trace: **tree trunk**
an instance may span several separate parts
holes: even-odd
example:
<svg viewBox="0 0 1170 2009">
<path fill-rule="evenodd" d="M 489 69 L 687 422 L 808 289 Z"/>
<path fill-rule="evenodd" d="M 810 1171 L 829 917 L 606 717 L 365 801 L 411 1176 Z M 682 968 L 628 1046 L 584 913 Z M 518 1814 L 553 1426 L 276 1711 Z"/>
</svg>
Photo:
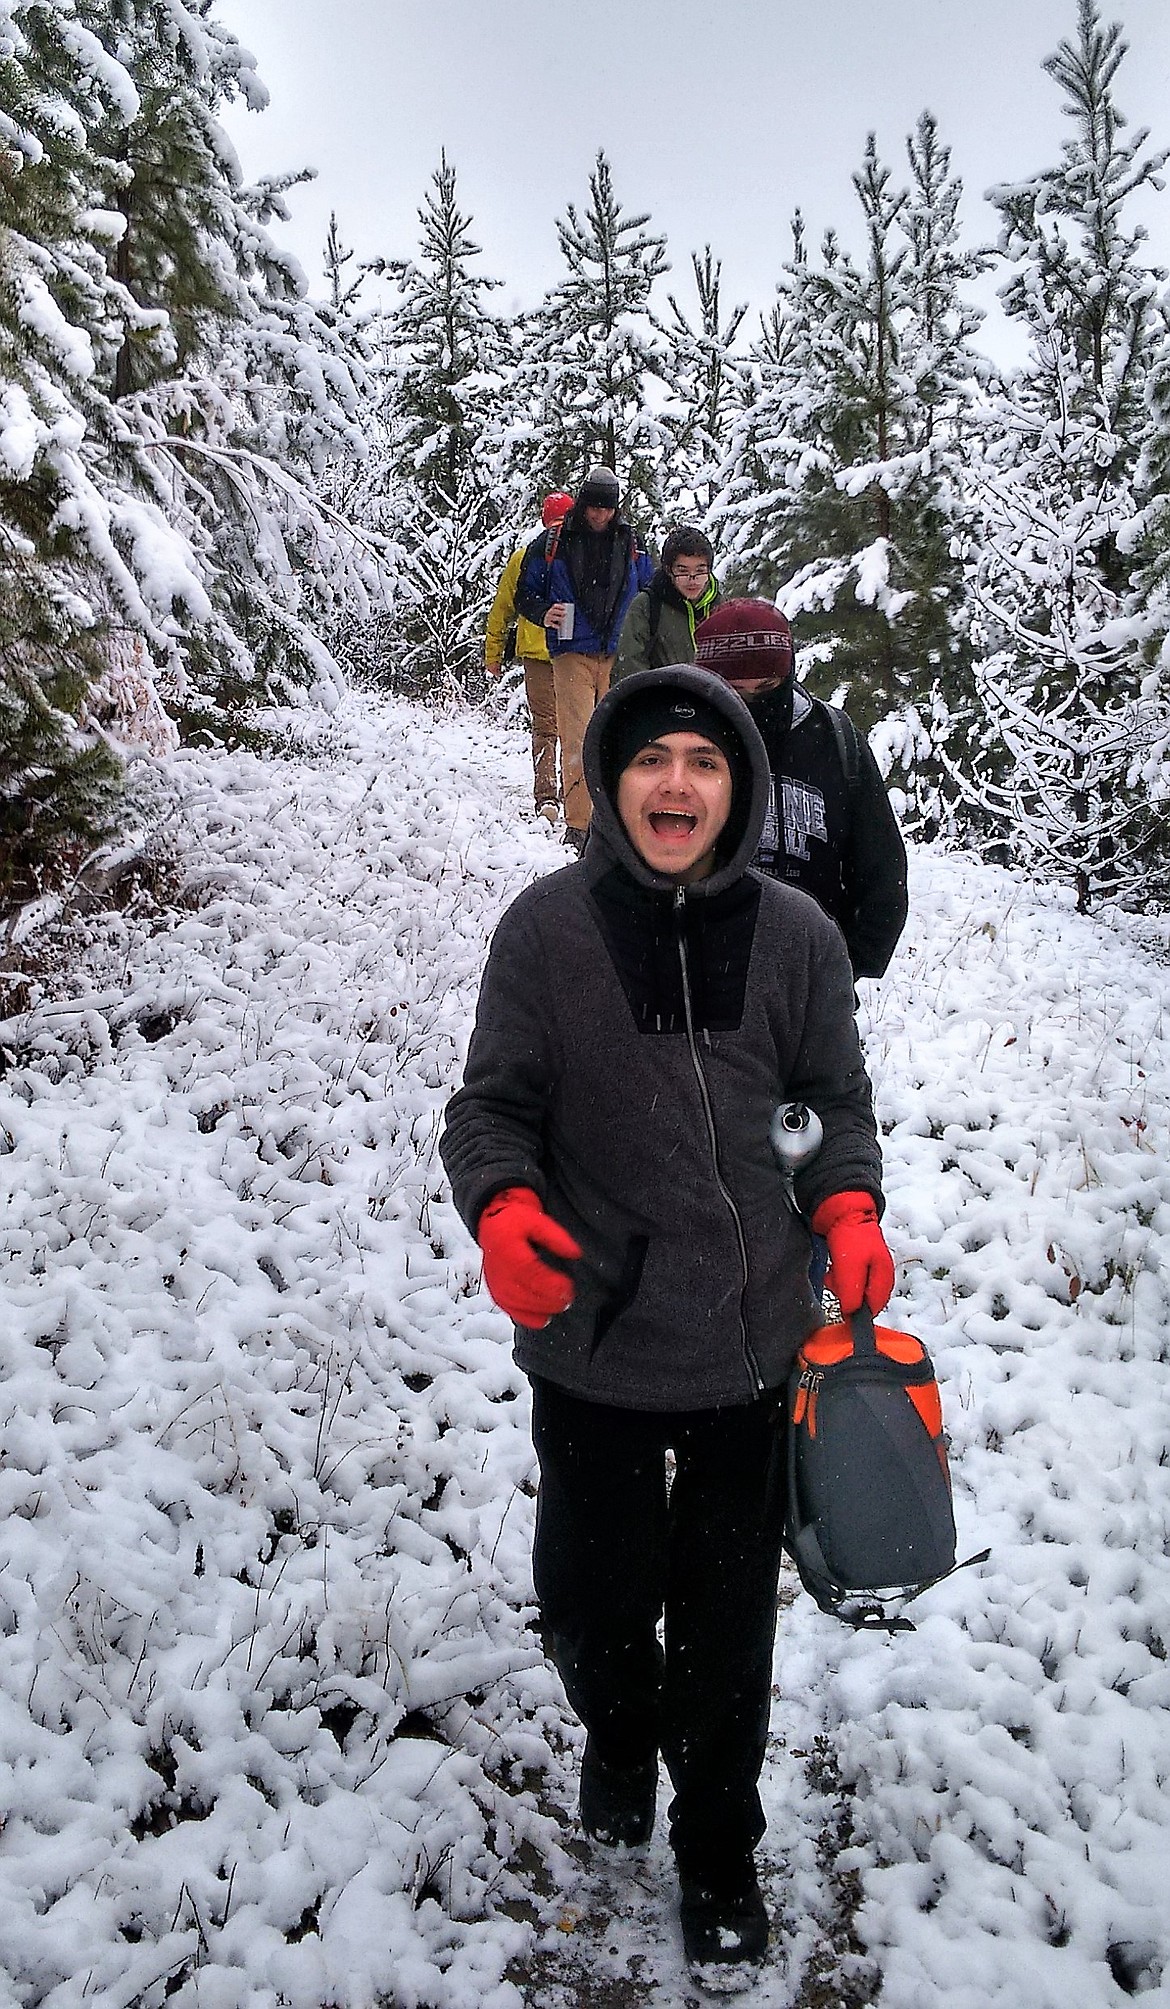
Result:
<svg viewBox="0 0 1170 2009">
<path fill-rule="evenodd" d="M 116 246 L 114 262 L 114 277 L 132 293 L 133 264 L 131 254 L 131 227 L 132 209 L 131 188 L 127 187 L 119 196 L 118 205 L 125 220 L 125 228 Z M 126 331 L 116 357 L 114 379 L 114 396 L 117 401 L 131 394 L 134 388 L 130 336 Z"/>
</svg>

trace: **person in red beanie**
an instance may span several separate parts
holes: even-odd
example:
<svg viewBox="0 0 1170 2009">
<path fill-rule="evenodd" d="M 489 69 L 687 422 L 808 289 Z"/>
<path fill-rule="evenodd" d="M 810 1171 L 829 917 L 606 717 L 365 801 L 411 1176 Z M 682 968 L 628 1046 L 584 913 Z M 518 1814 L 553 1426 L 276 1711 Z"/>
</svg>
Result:
<svg viewBox="0 0 1170 2009">
<path fill-rule="evenodd" d="M 741 599 L 723 602 L 695 631 L 695 662 L 723 678 L 745 700 L 764 741 L 772 774 L 771 802 L 754 865 L 761 870 L 811 894 L 841 928 L 856 977 L 881 977 L 889 964 L 907 917 L 907 862 L 904 844 L 874 756 L 846 713 L 810 696 L 795 679 L 793 634 L 785 616 L 768 600 Z"/>
<path fill-rule="evenodd" d="M 687 1961 L 715 1986 L 749 1974 L 765 1957 L 770 1925 L 754 1856 L 766 1826 L 757 1785 L 766 1747 L 786 1484 L 781 1398 L 796 1349 L 820 1320 L 809 1285 L 809 1219 L 827 1236 L 842 1308 L 881 1310 L 894 1288 L 894 1265 L 881 1230 L 880 1149 L 854 1018 L 852 972 L 838 931 L 807 895 L 750 871 L 772 792 L 766 750 L 746 707 L 727 684 L 697 668 L 667 666 L 623 678 L 594 711 L 583 745 L 594 827 L 581 860 L 530 885 L 504 913 L 491 944 L 462 1086 L 449 1104 L 441 1150 L 458 1210 L 482 1249 L 486 1287 L 515 1324 L 515 1357 L 531 1380 L 533 1429 L 540 1470 L 533 1571 L 545 1639 L 586 1733 L 580 1784 L 580 1824 L 597 1845 L 643 1847 L 655 1824 L 660 1757 L 674 1789 L 669 1816 Z M 824 1125 L 819 1154 L 793 1174 L 795 1206 L 768 1146 L 777 1105 L 803 1100 Z"/>
<path fill-rule="evenodd" d="M 507 636 L 512 623 L 516 623 L 516 655 L 522 667 L 530 716 L 536 814 L 554 825 L 558 819 L 561 797 L 558 773 L 558 736 L 553 675 L 544 628 L 517 615 L 516 600 L 520 576 L 527 549 L 526 543 L 512 553 L 501 577 L 485 628 L 485 674 L 494 679 L 502 670 Z M 540 516 L 546 531 L 561 523 L 573 504 L 573 496 L 564 490 L 546 495 Z"/>
</svg>

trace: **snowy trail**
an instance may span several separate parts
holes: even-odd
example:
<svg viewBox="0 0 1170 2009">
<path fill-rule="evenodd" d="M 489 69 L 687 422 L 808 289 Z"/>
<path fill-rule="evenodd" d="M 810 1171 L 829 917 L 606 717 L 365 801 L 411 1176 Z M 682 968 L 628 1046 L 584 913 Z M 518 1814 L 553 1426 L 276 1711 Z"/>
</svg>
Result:
<svg viewBox="0 0 1170 2009">
<path fill-rule="evenodd" d="M 519 735 L 359 700 L 283 759 L 176 760 L 177 817 L 197 903 L 178 915 L 91 921 L 71 989 L 0 1029 L 0 1755 L 0 2004 L 102 2003 L 548 2005 L 686 2001 L 662 1846 L 625 1888 L 581 1865 L 567 1824 L 575 1738 L 530 1628 L 531 1453 L 505 1323 L 479 1291 L 477 1256 L 444 1196 L 434 1148 L 495 915 L 527 878 L 562 862 L 549 833 L 524 824 L 526 750 Z M 778 1913 L 777 1954 L 753 2002 L 1065 2009 L 1166 2000 L 1170 1420 L 1166 1383 L 1170 981 L 1127 924 L 1081 919 L 1002 874 L 928 853 L 915 859 L 912 932 L 861 1017 L 887 1139 L 888 1226 L 901 1271 L 894 1312 L 930 1344 L 944 1385 L 964 1551 L 992 1544 L 992 1562 L 930 1593 L 912 1636 L 854 1638 L 798 1594 L 780 1619 L 765 1873 Z"/>
</svg>

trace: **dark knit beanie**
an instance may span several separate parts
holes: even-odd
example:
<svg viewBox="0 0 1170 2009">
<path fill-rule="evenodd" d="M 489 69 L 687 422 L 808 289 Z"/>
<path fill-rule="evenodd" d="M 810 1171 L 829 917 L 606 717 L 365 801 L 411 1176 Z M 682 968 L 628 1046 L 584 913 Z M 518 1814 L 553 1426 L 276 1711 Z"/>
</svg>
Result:
<svg viewBox="0 0 1170 2009">
<path fill-rule="evenodd" d="M 662 686 L 642 691 L 619 709 L 609 729 L 602 751 L 603 769 L 607 789 L 611 796 L 622 773 L 643 747 L 670 734 L 685 732 L 698 733 L 720 748 L 728 760 L 734 788 L 750 777 L 744 746 L 733 724 L 713 704 L 689 692 Z"/>
<path fill-rule="evenodd" d="M 591 506 L 617 509 L 620 498 L 620 488 L 617 477 L 613 470 L 603 465 L 595 465 L 588 472 L 578 490 L 576 500 L 579 507 Z"/>
<path fill-rule="evenodd" d="M 794 667 L 794 646 L 790 624 L 771 602 L 755 599 L 725 601 L 695 628 L 696 665 L 722 677 L 730 685 L 767 678 L 790 678 Z"/>
</svg>

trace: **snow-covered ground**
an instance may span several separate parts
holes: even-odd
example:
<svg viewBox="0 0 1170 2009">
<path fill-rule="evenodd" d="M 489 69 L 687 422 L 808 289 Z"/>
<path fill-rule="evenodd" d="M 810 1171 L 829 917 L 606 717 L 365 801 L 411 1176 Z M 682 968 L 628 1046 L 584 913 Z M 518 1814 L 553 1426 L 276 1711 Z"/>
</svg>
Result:
<svg viewBox="0 0 1170 2009">
<path fill-rule="evenodd" d="M 528 1569 L 533 1463 L 506 1323 L 480 1291 L 478 1259 L 445 1194 L 435 1147 L 443 1103 L 457 1078 L 487 936 L 506 899 L 564 855 L 527 817 L 526 744 L 515 732 L 356 698 L 326 725 L 298 728 L 282 758 L 181 756 L 168 764 L 191 904 L 169 914 L 91 917 L 69 979 L 0 1036 L 0 2004 L 437 2005 L 667 2004 L 686 2000 L 665 1848 L 623 1873 L 583 1861 L 571 1820 L 576 1732 L 538 1650 Z M 944 1387 L 964 1552 L 991 1544 L 992 1560 L 929 1593 L 912 1634 L 852 1636 L 786 1581 L 778 1640 L 764 1876 L 777 1914 L 776 1957 L 750 1997 L 761 2009 L 881 2001 L 895 2009 L 1087 2009 L 1170 1998 L 1168 1466 L 1170 980 L 1132 922 L 1084 918 L 1002 873 L 927 852 L 914 858 L 912 927 L 885 983 L 868 987 L 861 1018 L 887 1140 L 888 1230 L 901 1270 L 892 1316 L 928 1340 Z"/>
</svg>

